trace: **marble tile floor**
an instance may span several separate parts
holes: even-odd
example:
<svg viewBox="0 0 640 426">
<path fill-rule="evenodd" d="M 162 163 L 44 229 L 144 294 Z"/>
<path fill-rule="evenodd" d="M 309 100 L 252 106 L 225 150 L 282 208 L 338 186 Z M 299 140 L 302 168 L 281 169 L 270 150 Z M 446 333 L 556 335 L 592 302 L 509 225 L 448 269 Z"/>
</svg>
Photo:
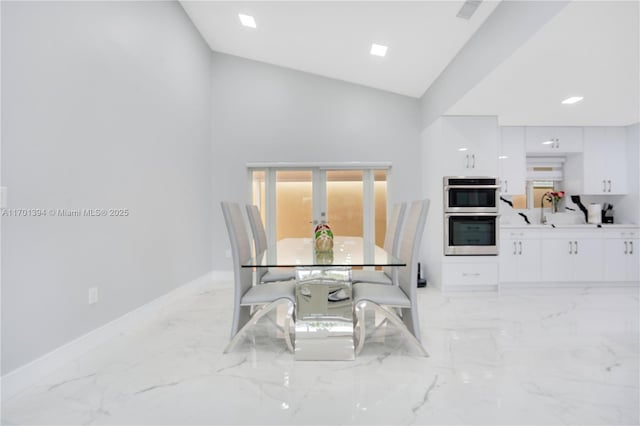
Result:
<svg viewBox="0 0 640 426">
<path fill-rule="evenodd" d="M 233 353 L 223 354 L 230 328 L 232 289 L 223 287 L 184 298 L 167 307 L 159 317 L 100 346 L 51 375 L 32 388 L 2 404 L 2 425 L 247 425 L 336 425 L 341 424 L 414 425 L 637 425 L 639 421 L 639 288 L 568 288 L 514 289 L 498 293 L 472 292 L 444 294 L 433 288 L 419 289 L 423 341 L 431 357 L 422 359 L 392 326 L 378 328 L 356 361 L 322 362 L 296 362 L 268 318 Z"/>
</svg>

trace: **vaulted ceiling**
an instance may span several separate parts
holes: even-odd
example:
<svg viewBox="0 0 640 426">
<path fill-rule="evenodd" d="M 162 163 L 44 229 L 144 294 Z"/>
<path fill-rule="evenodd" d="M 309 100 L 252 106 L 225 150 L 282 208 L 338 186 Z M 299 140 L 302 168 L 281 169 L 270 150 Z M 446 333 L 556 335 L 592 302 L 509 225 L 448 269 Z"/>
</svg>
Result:
<svg viewBox="0 0 640 426">
<path fill-rule="evenodd" d="M 497 115 L 502 125 L 628 125 L 640 121 L 640 59 L 639 5 L 637 1 L 575 1 L 570 3 L 524 44 L 449 110 L 448 114 L 461 115 Z M 577 95 L 585 97 L 583 101 L 573 105 L 562 105 L 561 100 Z"/>
<path fill-rule="evenodd" d="M 420 97 L 497 5 L 496 1 L 483 1 L 469 21 L 456 17 L 464 1 L 390 2 L 350 2 L 340 1 L 318 2 L 253 2 L 181 1 L 182 5 L 212 50 L 376 88 L 413 97 Z M 372 56 L 369 52 L 372 43 L 389 46 L 387 56 L 383 58 Z M 240 26 L 239 13 L 254 16 L 257 28 L 253 29 Z"/>
<path fill-rule="evenodd" d="M 363 85 L 416 98 L 423 94 L 497 6 L 499 2 L 484 0 L 469 20 L 456 17 L 464 1 L 331 2 L 249 2 L 181 1 L 182 5 L 212 50 Z M 639 10 L 637 1 L 574 1 L 568 5 L 451 107 L 446 114 L 465 115 L 498 115 L 501 124 L 526 125 L 624 125 L 640 121 Z M 240 12 L 255 17 L 257 29 L 242 27 L 237 17 Z M 388 46 L 387 56 L 382 58 L 369 55 L 372 42 Z M 574 105 L 562 105 L 560 101 L 571 95 L 584 96 L 584 101 Z"/>
</svg>

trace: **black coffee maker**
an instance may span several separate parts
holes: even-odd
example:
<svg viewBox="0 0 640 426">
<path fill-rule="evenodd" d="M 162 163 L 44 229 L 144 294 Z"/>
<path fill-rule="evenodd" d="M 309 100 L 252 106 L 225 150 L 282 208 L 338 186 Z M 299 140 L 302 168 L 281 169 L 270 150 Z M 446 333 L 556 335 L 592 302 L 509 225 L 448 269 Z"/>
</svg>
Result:
<svg viewBox="0 0 640 426">
<path fill-rule="evenodd" d="M 604 203 L 602 209 L 602 223 L 605 224 L 612 224 L 614 223 L 613 210 L 613 205 L 609 203 Z"/>
</svg>

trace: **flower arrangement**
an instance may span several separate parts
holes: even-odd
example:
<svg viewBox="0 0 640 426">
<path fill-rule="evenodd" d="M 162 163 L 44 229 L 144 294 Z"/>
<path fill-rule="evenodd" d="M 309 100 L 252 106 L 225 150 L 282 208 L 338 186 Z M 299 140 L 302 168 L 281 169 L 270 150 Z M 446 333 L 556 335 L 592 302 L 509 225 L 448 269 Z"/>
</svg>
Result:
<svg viewBox="0 0 640 426">
<path fill-rule="evenodd" d="M 563 199 L 565 195 L 565 191 L 560 191 L 556 192 L 548 191 L 545 195 L 546 202 L 547 201 L 551 203 L 556 203 L 556 204 Z"/>
<path fill-rule="evenodd" d="M 557 207 L 559 202 L 563 199 L 565 195 L 565 191 L 559 191 L 555 192 L 551 191 L 547 191 L 544 196 L 544 200 L 548 201 L 552 205 L 552 209 L 554 213 L 557 212 Z"/>
</svg>

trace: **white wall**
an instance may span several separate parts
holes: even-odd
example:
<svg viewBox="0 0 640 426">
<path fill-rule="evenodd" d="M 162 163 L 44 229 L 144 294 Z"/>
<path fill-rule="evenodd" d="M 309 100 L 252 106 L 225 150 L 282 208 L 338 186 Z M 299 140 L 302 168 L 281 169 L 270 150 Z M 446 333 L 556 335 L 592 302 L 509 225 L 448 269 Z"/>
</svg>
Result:
<svg viewBox="0 0 640 426">
<path fill-rule="evenodd" d="M 425 235 L 422 242 L 421 255 L 420 261 L 423 266 L 423 276 L 427 281 L 428 286 L 442 287 L 442 266 L 444 227 L 443 218 L 443 179 L 445 175 L 442 169 L 438 164 L 439 153 L 443 150 L 442 145 L 447 142 L 443 140 L 442 131 L 442 119 L 436 119 L 421 133 L 421 158 L 423 166 L 421 169 L 422 197 L 431 199 L 430 210 L 425 227 Z"/>
<path fill-rule="evenodd" d="M 42 209 L 129 208 L 129 217 L 2 217 L 2 374 L 6 373 L 99 326 L 211 270 L 212 247 L 211 112 L 210 52 L 177 2 L 2 2 L 2 184 L 8 186 L 9 207 Z M 99 304 L 87 306 L 88 287 L 99 287 Z"/>
<path fill-rule="evenodd" d="M 221 200 L 248 201 L 246 162 L 266 161 L 301 162 L 389 161 L 393 163 L 389 186 L 389 202 L 418 199 L 420 195 L 420 169 L 419 100 L 292 70 L 214 52 L 213 59 L 213 134 L 215 179 L 214 193 L 215 213 L 213 218 L 216 229 L 220 230 L 214 243 L 214 257 L 217 269 L 231 269 L 230 260 L 224 259 L 224 251 L 229 245 L 219 204 Z"/>
<path fill-rule="evenodd" d="M 615 216 L 614 219 L 617 223 L 631 223 L 640 224 L 640 123 L 635 124 L 627 127 L 627 165 L 628 187 L 628 194 L 619 201 L 617 206 L 614 205 Z"/>
</svg>

